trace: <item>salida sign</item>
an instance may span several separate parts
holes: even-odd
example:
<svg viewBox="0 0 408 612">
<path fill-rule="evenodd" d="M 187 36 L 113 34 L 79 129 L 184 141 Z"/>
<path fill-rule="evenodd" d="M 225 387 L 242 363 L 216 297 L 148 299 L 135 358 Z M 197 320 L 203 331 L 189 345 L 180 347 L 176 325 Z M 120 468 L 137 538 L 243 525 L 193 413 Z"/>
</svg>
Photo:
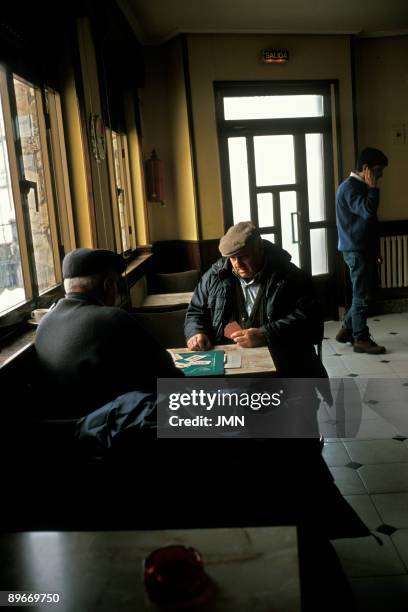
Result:
<svg viewBox="0 0 408 612">
<path fill-rule="evenodd" d="M 263 49 L 262 52 L 262 56 L 261 58 L 264 63 L 286 63 L 289 59 L 289 51 L 286 49 Z"/>
</svg>

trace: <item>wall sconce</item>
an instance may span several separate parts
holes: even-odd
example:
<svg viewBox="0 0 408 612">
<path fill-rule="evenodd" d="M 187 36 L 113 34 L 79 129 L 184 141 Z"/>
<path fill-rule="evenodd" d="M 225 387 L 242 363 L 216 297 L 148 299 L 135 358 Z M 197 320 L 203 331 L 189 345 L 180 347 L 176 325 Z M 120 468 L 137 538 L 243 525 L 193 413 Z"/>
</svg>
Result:
<svg viewBox="0 0 408 612">
<path fill-rule="evenodd" d="M 164 183 L 164 169 L 162 160 L 159 159 L 155 150 L 152 150 L 150 158 L 146 160 L 145 164 L 146 186 L 146 192 L 148 201 L 153 202 L 159 202 L 163 205 L 165 204 Z"/>
</svg>

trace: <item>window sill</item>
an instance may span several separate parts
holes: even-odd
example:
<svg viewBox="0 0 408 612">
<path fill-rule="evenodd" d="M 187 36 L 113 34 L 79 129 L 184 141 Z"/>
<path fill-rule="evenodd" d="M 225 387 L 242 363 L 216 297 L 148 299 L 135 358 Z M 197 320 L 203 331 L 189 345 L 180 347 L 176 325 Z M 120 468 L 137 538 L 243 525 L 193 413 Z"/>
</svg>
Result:
<svg viewBox="0 0 408 612">
<path fill-rule="evenodd" d="M 37 329 L 33 327 L 29 329 L 27 329 L 18 336 L 19 337 L 14 337 L 10 342 L 2 346 L 0 352 L 0 367 L 2 367 L 5 362 L 15 357 L 29 345 L 34 341 L 36 330 Z"/>
<path fill-rule="evenodd" d="M 146 249 L 138 253 L 135 258 L 129 261 L 126 268 L 125 274 L 129 287 L 135 283 L 143 276 L 144 276 L 149 269 L 152 263 L 153 255 L 151 251 Z"/>
<path fill-rule="evenodd" d="M 32 327 L 28 328 L 28 324 L 24 322 L 22 332 L 16 331 L 8 342 L 6 339 L 3 344 L 0 344 L 0 367 L 7 361 L 17 356 L 19 352 L 34 341 L 36 329 Z M 129 287 L 137 281 L 146 274 L 152 262 L 153 254 L 146 249 L 139 252 L 127 265 L 125 273 Z"/>
</svg>

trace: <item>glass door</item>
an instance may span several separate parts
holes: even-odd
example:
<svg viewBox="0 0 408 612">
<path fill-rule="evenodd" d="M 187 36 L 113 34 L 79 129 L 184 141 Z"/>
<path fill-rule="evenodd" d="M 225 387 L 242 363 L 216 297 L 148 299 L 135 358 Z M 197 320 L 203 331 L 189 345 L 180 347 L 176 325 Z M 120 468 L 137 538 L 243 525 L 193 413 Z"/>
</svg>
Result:
<svg viewBox="0 0 408 612">
<path fill-rule="evenodd" d="M 216 94 L 224 199 L 224 212 L 227 227 L 240 221 L 251 220 L 259 227 L 263 237 L 289 252 L 293 263 L 311 273 L 315 280 L 327 292 L 333 280 L 332 261 L 335 255 L 334 186 L 329 84 L 284 84 L 272 84 L 247 86 L 228 84 L 216 86 Z M 308 93 L 297 93 L 304 88 Z"/>
</svg>

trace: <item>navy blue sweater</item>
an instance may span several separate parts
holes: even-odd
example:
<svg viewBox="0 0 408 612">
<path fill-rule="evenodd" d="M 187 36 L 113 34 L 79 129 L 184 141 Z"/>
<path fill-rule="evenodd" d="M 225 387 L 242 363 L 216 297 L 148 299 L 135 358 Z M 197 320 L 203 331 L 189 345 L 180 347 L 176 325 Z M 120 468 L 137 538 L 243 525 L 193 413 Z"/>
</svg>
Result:
<svg viewBox="0 0 408 612">
<path fill-rule="evenodd" d="M 377 212 L 379 201 L 379 189 L 370 187 L 366 183 L 351 176 L 340 184 L 336 194 L 336 213 L 338 236 L 338 251 L 367 251 L 376 249 L 378 240 L 377 233 Z"/>
</svg>

